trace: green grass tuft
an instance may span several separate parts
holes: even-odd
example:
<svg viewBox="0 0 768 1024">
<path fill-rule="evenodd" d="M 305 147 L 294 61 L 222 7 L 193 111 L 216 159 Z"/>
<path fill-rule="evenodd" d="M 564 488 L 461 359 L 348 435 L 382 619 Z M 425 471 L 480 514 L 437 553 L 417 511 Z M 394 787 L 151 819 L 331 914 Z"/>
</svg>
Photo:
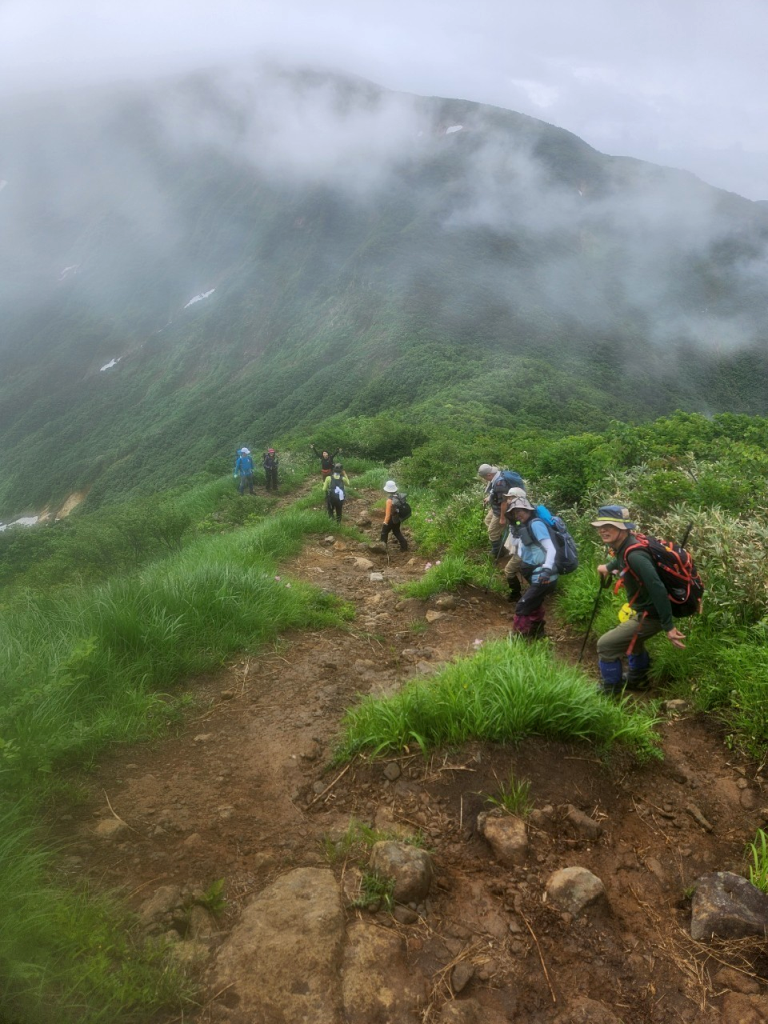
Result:
<svg viewBox="0 0 768 1024">
<path fill-rule="evenodd" d="M 532 734 L 567 741 L 584 740 L 604 749 L 620 743 L 642 757 L 658 756 L 658 741 L 654 731 L 656 719 L 650 713 L 631 710 L 628 701 L 609 702 L 599 694 L 594 684 L 580 669 L 555 660 L 546 645 L 530 646 L 520 639 L 486 644 L 473 658 L 459 660 L 428 680 L 416 680 L 390 698 L 367 698 L 345 715 L 343 735 L 335 758 L 345 760 L 364 750 L 376 754 L 419 747 L 424 752 L 439 746 L 459 744 L 471 739 L 510 742 Z"/>
</svg>

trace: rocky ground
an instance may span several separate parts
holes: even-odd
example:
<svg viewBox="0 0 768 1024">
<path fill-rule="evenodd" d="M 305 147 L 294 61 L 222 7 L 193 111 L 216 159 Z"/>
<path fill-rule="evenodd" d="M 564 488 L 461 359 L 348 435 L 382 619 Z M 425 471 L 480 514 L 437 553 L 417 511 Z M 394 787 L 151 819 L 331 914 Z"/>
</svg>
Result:
<svg viewBox="0 0 768 1024">
<path fill-rule="evenodd" d="M 96 770 L 77 781 L 86 796 L 78 807 L 61 807 L 51 824 L 68 846 L 62 869 L 123 893 L 149 933 L 166 936 L 204 979 L 201 1007 L 183 1020 L 235 1024 L 410 1024 L 415 1022 L 590 1024 L 698 1022 L 744 1024 L 768 1020 L 768 962 L 763 944 L 751 938 L 706 943 L 691 938 L 692 883 L 708 871 L 744 871 L 744 847 L 768 814 L 763 771 L 728 751 L 712 722 L 671 704 L 662 727 L 665 761 L 639 768 L 620 756 L 601 762 L 590 748 L 531 739 L 514 747 L 474 743 L 458 749 L 328 767 L 341 715 L 363 693 L 384 694 L 509 631 L 511 606 L 496 594 L 470 589 L 447 601 L 401 600 L 392 586 L 422 576 L 426 560 L 416 552 L 379 554 L 351 541 L 317 537 L 282 574 L 311 581 L 355 603 L 358 615 L 349 628 L 286 636 L 273 648 L 188 685 L 197 710 L 174 736 L 105 756 Z M 403 894 L 393 914 L 360 890 L 369 855 L 363 825 L 396 836 L 421 836 L 424 849 L 403 847 L 428 862 L 426 881 Z M 534 810 L 524 827 L 487 803 L 510 773 L 530 781 Z M 551 639 L 559 656 L 574 659 L 580 642 L 555 625 Z M 349 503 L 348 521 L 367 521 L 373 494 Z"/>
</svg>

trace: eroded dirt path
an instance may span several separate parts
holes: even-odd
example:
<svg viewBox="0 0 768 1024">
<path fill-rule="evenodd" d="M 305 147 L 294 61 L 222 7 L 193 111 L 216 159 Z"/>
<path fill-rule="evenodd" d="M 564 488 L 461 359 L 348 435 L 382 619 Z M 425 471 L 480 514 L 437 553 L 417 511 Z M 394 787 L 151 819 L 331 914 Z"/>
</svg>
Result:
<svg viewBox="0 0 768 1024">
<path fill-rule="evenodd" d="M 54 829 L 69 845 L 63 869 L 124 893 L 151 931 L 177 935 L 204 972 L 249 899 L 295 867 L 327 866 L 327 839 L 343 835 L 353 817 L 382 829 L 421 830 L 433 854 L 438 876 L 430 897 L 409 915 L 362 914 L 400 937 L 403 970 L 423 994 L 403 1020 L 482 1021 L 601 1022 L 731 1022 L 768 1019 L 760 961 L 750 952 L 731 981 L 711 981 L 723 964 L 693 943 L 687 932 L 686 887 L 707 870 L 743 870 L 743 846 L 763 820 L 763 777 L 731 755 L 709 724 L 690 716 L 671 716 L 662 727 L 666 762 L 640 769 L 617 759 L 605 764 L 583 747 L 529 740 L 515 747 L 474 744 L 425 759 L 413 756 L 371 763 L 357 762 L 343 773 L 326 769 L 343 713 L 361 694 L 394 692 L 409 677 L 430 672 L 444 661 L 473 652 L 475 641 L 505 636 L 510 626 L 510 606 L 497 595 L 469 589 L 430 623 L 424 614 L 436 604 L 401 600 L 391 587 L 422 575 L 426 561 L 415 552 L 372 555 L 346 539 L 328 543 L 318 536 L 282 571 L 285 579 L 304 578 L 355 603 L 358 615 L 348 628 L 285 636 L 274 648 L 190 685 L 199 709 L 175 736 L 105 756 L 96 772 L 80 780 L 87 796 L 79 808 L 62 808 Z M 511 869 L 497 864 L 475 826 L 478 814 L 512 768 L 516 777 L 530 780 L 534 807 L 526 865 Z M 609 908 L 583 919 L 561 914 L 541 900 L 550 873 L 569 865 L 586 866 L 606 883 Z M 250 1024 L 234 1000 L 223 995 L 184 1019 Z M 180 909 L 223 878 L 227 905 L 215 919 Z M 567 804 L 588 814 L 602 829 L 593 836 L 566 820 Z M 357 877 L 352 864 L 335 865 L 349 892 Z M 368 512 L 368 494 L 347 509 L 350 522 Z M 463 963 L 468 980 L 459 996 L 455 965 Z M 391 1019 L 372 1015 L 353 1018 L 367 1024 Z M 691 806 L 714 827 L 705 832 Z M 720 951 L 720 960 L 731 963 L 734 951 Z"/>
</svg>

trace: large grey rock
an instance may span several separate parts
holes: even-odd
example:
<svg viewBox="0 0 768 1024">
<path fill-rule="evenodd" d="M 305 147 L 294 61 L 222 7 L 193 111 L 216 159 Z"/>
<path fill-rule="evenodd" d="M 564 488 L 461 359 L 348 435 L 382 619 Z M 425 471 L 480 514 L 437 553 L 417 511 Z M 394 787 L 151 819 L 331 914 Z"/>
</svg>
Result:
<svg viewBox="0 0 768 1024">
<path fill-rule="evenodd" d="M 478 830 L 488 842 L 496 859 L 505 866 L 511 867 L 525 863 L 528 850 L 528 838 L 526 823 L 517 816 L 496 811 L 479 813 L 477 821 Z"/>
<path fill-rule="evenodd" d="M 343 959 L 342 976 L 342 987 L 345 1024 L 370 1024 L 374 1022 L 395 1021 L 399 1024 L 420 1024 L 427 1000 L 427 988 L 424 979 L 408 967 L 404 942 L 397 932 L 381 928 L 366 921 L 357 921 L 350 925 Z"/>
<path fill-rule="evenodd" d="M 576 916 L 580 914 L 588 907 L 605 900 L 605 888 L 601 880 L 586 868 L 575 866 L 559 869 L 549 879 L 546 886 L 546 895 L 548 900 L 559 908 Z"/>
<path fill-rule="evenodd" d="M 230 985 L 244 1019 L 256 1021 L 279 1021 L 283 1024 L 339 1024 L 343 1021 L 341 990 L 339 978 L 344 938 L 344 915 L 338 886 L 331 872 L 323 868 L 299 868 L 284 875 L 262 892 L 246 907 L 240 920 L 218 954 L 214 979 L 216 990 Z"/>
<path fill-rule="evenodd" d="M 433 876 L 433 869 L 430 855 L 424 850 L 409 844 L 388 840 L 373 844 L 369 867 L 377 874 L 394 881 L 393 898 L 400 903 L 421 902 L 428 894 Z"/>
<path fill-rule="evenodd" d="M 727 938 L 739 938 L 751 935 L 768 936 L 768 897 L 744 878 L 731 872 L 714 872 L 697 880 L 692 903 L 691 936 L 698 941 L 707 941 L 714 937 Z"/>
<path fill-rule="evenodd" d="M 387 555 L 387 547 L 385 543 L 381 542 L 372 542 L 365 545 L 367 551 L 373 554 Z"/>
</svg>

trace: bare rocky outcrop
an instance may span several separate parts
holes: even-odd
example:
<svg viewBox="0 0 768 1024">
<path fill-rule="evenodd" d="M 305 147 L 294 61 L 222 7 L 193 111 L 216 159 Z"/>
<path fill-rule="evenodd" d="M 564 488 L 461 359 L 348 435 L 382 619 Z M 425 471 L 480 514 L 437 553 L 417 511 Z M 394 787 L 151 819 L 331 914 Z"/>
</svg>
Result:
<svg viewBox="0 0 768 1024">
<path fill-rule="evenodd" d="M 278 1020 L 285 1024 L 339 1024 L 342 1019 L 342 1002 L 339 978 L 345 930 L 344 917 L 339 887 L 330 870 L 310 867 L 296 869 L 280 877 L 249 904 L 218 955 L 215 969 L 216 987 L 228 988 L 229 999 L 235 1001 L 239 1011 L 254 1020 Z"/>
<path fill-rule="evenodd" d="M 407 967 L 405 942 L 397 932 L 383 928 L 365 920 L 352 923 L 348 930 L 342 968 L 342 990 L 345 1024 L 370 1024 L 375 1021 L 396 1021 L 400 1024 L 420 1024 L 428 993 L 425 980 Z"/>
</svg>

